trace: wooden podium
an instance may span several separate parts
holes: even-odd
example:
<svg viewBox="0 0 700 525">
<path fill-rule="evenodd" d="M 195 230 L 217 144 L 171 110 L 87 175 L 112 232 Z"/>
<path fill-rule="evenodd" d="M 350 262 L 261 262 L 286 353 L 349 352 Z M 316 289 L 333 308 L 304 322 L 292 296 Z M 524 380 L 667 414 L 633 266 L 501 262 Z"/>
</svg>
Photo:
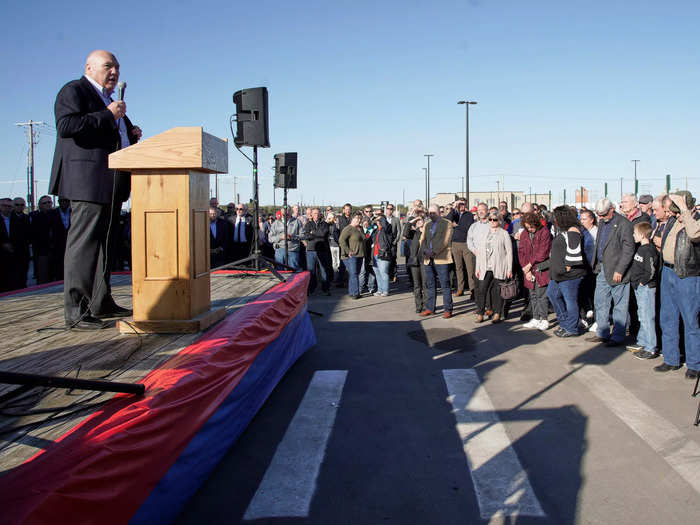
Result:
<svg viewBox="0 0 700 525">
<path fill-rule="evenodd" d="M 190 333 L 202 331 L 225 316 L 225 308 L 211 310 L 210 280 L 209 174 L 228 172 L 227 142 L 204 132 L 201 127 L 177 127 L 109 155 L 109 168 L 131 172 L 131 201 L 133 320 L 119 321 L 118 326 L 121 333 Z"/>
</svg>

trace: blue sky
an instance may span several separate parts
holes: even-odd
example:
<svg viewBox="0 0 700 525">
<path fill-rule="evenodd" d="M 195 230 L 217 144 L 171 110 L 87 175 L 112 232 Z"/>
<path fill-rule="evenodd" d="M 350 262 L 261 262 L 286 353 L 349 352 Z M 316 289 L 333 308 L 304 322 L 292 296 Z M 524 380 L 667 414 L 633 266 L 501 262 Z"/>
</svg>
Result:
<svg viewBox="0 0 700 525">
<path fill-rule="evenodd" d="M 238 89 L 267 85 L 270 98 L 270 148 L 260 150 L 261 202 L 271 205 L 273 153 L 298 151 L 300 189 L 290 192 L 291 201 L 323 203 L 402 201 L 424 196 L 424 154 L 431 153 L 431 193 L 460 191 L 465 168 L 464 106 L 455 104 L 460 98 L 479 101 L 470 108 L 471 191 L 492 191 L 502 177 L 508 189 L 571 195 L 581 183 L 599 197 L 607 180 L 611 197 L 619 197 L 620 177 L 625 191 L 633 191 L 633 159 L 639 159 L 640 191 L 656 193 L 664 189 L 664 174 L 671 173 L 673 186 L 700 192 L 698 161 L 700 130 L 700 38 L 697 33 L 699 2 L 559 1 L 315 1 L 197 2 L 172 0 L 168 2 L 121 1 L 96 12 L 94 2 L 75 1 L 59 8 L 55 2 L 6 3 L 2 8 L 0 73 L 4 87 L 0 115 L 0 195 L 25 195 L 27 138 L 15 122 L 47 121 L 52 127 L 42 129 L 35 155 L 39 194 L 46 192 L 55 140 L 53 106 L 57 91 L 66 82 L 82 75 L 85 56 L 95 47 L 114 51 L 121 64 L 129 115 L 149 137 L 176 126 L 202 125 L 208 133 L 231 139 L 227 121 L 234 110 L 231 94 Z M 233 175 L 243 201 L 251 196 L 251 165 L 231 146 L 228 175 L 219 177 L 220 201 L 233 201 Z"/>
</svg>

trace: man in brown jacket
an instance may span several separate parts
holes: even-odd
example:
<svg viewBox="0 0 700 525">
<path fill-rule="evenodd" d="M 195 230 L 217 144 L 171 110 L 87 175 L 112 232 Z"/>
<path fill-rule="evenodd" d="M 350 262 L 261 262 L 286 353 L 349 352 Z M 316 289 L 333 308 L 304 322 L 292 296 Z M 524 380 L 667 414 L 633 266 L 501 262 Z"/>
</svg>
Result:
<svg viewBox="0 0 700 525">
<path fill-rule="evenodd" d="M 452 301 L 449 274 L 449 266 L 452 262 L 452 258 L 450 246 L 452 237 L 453 229 L 451 222 L 440 216 L 438 205 L 429 205 L 429 220 L 423 229 L 420 241 L 420 250 L 423 255 L 423 260 L 427 293 L 426 308 L 420 315 L 425 317 L 435 313 L 437 289 L 437 279 L 439 279 L 442 290 L 444 311 L 443 317 L 447 319 L 452 317 Z"/>
</svg>

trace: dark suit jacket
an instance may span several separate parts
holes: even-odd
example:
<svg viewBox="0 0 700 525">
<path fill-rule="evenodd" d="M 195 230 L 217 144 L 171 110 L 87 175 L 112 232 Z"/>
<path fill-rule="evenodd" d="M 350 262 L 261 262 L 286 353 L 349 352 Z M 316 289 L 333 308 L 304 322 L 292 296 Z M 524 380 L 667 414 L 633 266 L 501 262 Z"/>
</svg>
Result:
<svg viewBox="0 0 700 525">
<path fill-rule="evenodd" d="M 249 215 L 244 216 L 245 220 L 245 226 L 246 246 L 251 247 L 254 233 L 253 228 L 253 218 Z M 230 223 L 230 230 L 231 242 L 234 242 L 235 237 L 236 219 L 235 217 Z"/>
<path fill-rule="evenodd" d="M 50 247 L 50 215 L 53 210 L 45 212 L 38 210 L 30 214 L 31 226 L 31 240 L 33 257 L 49 255 Z"/>
<path fill-rule="evenodd" d="M 120 148 L 120 140 L 117 123 L 91 83 L 84 77 L 66 84 L 59 92 L 56 99 L 54 109 L 56 121 L 57 139 L 49 186 L 50 193 L 63 196 L 69 199 L 108 204 L 112 202 L 114 189 L 114 203 L 118 205 L 129 198 L 130 186 L 130 177 L 128 173 L 108 169 L 108 155 Z M 133 126 L 127 117 L 124 118 L 131 144 L 136 142 L 133 132 Z"/>
<path fill-rule="evenodd" d="M 223 218 L 218 218 L 215 223 L 216 225 L 216 236 L 211 235 L 211 222 L 210 225 L 210 249 L 222 248 L 224 252 L 211 257 L 210 266 L 214 268 L 228 262 L 231 255 L 232 245 L 232 234 L 229 222 Z"/>
<path fill-rule="evenodd" d="M 27 270 L 29 261 L 30 227 L 29 217 L 23 214 L 19 215 L 12 211 L 10 218 L 10 231 L 8 236 L 4 220 L 0 217 L 0 275 L 0 290 L 5 291 L 26 287 Z M 7 252 L 1 246 L 8 243 L 11 245 L 12 252 Z"/>
<path fill-rule="evenodd" d="M 602 262 L 598 257 L 598 249 L 600 237 L 600 225 L 595 245 L 594 260 L 593 267 L 596 273 L 599 273 L 599 263 L 603 262 L 606 280 L 611 285 L 630 283 L 630 272 L 632 261 L 635 251 L 635 245 L 633 235 L 633 228 L 632 223 L 623 216 L 616 212 L 611 220 L 612 224 L 612 230 L 604 248 Z M 612 275 L 616 272 L 624 276 L 621 283 L 614 283 Z"/>
<path fill-rule="evenodd" d="M 59 208 L 55 208 L 49 211 L 49 225 L 50 251 L 53 256 L 62 261 L 65 251 L 68 231 L 65 227 L 61 218 Z"/>
</svg>

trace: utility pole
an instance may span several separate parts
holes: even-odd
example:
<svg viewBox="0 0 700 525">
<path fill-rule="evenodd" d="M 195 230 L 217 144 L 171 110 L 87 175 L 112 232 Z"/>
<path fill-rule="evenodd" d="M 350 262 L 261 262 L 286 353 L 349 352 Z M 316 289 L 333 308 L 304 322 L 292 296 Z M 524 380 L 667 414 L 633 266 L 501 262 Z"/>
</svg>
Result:
<svg viewBox="0 0 700 525">
<path fill-rule="evenodd" d="M 466 143 L 465 154 L 466 158 L 465 169 L 465 185 L 464 183 L 465 198 L 467 205 L 467 209 L 470 209 L 469 182 L 469 105 L 474 105 L 478 103 L 475 101 L 460 100 L 458 104 L 465 104 L 465 115 L 466 119 L 465 123 L 466 133 Z"/>
<path fill-rule="evenodd" d="M 427 157 L 427 161 L 426 182 L 426 207 L 429 208 L 430 204 L 430 157 L 434 156 L 434 154 L 426 154 L 423 156 Z"/>
<path fill-rule="evenodd" d="M 633 159 L 630 161 L 634 163 L 634 191 L 635 199 L 636 199 L 638 192 L 637 168 L 637 164 L 641 161 L 637 159 Z"/>
<path fill-rule="evenodd" d="M 496 207 L 498 207 L 501 199 L 500 192 L 500 180 L 497 180 L 497 200 Z"/>
<path fill-rule="evenodd" d="M 15 124 L 18 126 L 24 127 L 29 129 L 29 149 L 28 156 L 27 179 L 27 203 L 30 211 L 35 211 L 35 191 L 34 168 L 34 147 L 35 143 L 34 126 L 42 125 L 46 124 L 42 121 L 35 121 L 31 120 L 27 122 L 17 123 Z"/>
<path fill-rule="evenodd" d="M 666 176 L 666 193 L 670 193 L 671 181 L 671 176 L 672 175 L 668 174 Z"/>
<path fill-rule="evenodd" d="M 237 176 L 234 175 L 233 179 L 234 183 L 234 188 L 233 197 L 236 205 L 237 204 L 239 203 L 239 200 L 237 192 Z"/>
</svg>

